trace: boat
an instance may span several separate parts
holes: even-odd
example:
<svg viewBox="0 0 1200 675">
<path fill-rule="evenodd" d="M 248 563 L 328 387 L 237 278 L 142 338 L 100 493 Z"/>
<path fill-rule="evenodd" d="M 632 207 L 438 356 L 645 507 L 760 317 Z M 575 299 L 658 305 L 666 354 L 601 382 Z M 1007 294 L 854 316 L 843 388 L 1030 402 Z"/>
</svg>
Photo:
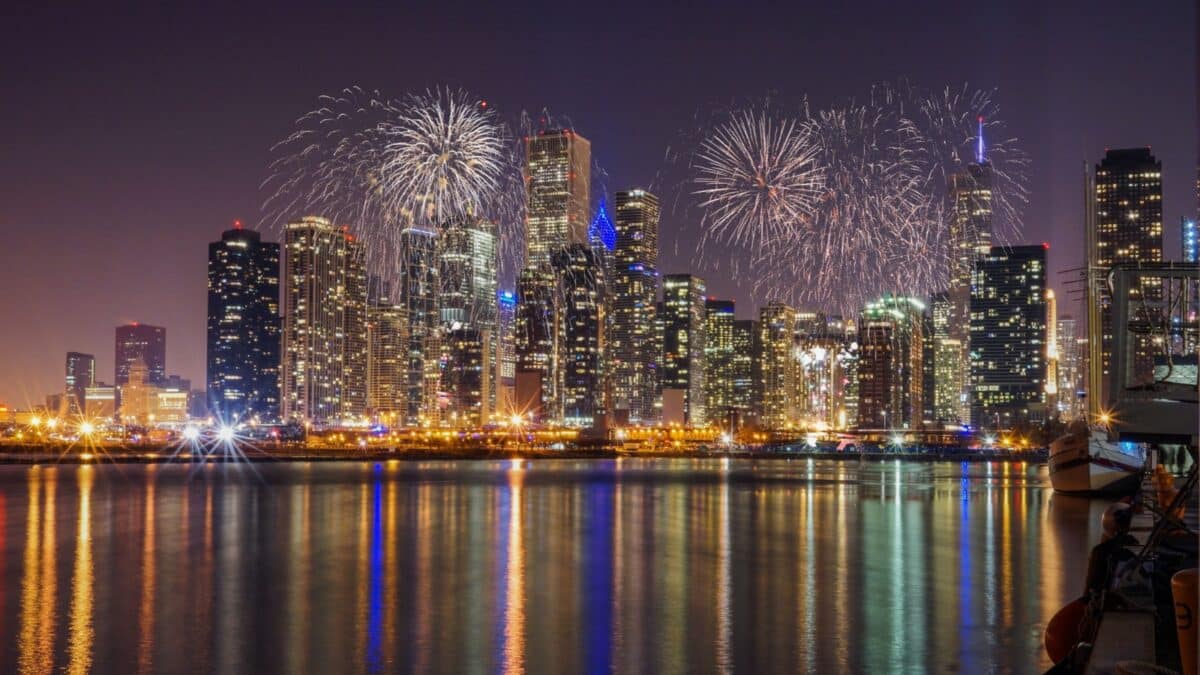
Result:
<svg viewBox="0 0 1200 675">
<path fill-rule="evenodd" d="M 1131 494 L 1140 486 L 1146 456 L 1140 443 L 1109 441 L 1107 430 L 1101 427 L 1093 427 L 1079 421 L 1068 428 L 1068 432 L 1050 444 L 1048 462 L 1050 480 L 1055 491 L 1066 494 L 1092 496 L 1106 496 Z"/>
</svg>

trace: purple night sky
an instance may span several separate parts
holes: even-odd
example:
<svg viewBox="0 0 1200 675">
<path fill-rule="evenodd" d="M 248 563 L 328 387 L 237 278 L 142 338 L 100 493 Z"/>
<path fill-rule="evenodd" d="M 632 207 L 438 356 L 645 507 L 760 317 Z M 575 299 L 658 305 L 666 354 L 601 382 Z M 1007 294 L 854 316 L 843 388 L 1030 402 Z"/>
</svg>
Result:
<svg viewBox="0 0 1200 675">
<path fill-rule="evenodd" d="M 257 222 L 269 148 L 320 95 L 356 85 L 393 95 L 440 84 L 466 87 L 507 114 L 546 107 L 571 119 L 609 175 L 609 189 L 656 184 L 667 145 L 676 144 L 697 108 L 736 97 L 807 94 L 816 105 L 865 94 L 871 83 L 905 77 L 922 86 L 994 86 L 1010 131 L 1021 139 L 1032 161 L 1024 240 L 1050 242 L 1052 284 L 1063 297 L 1062 270 L 1081 263 L 1081 165 L 1097 161 L 1107 147 L 1150 145 L 1164 166 L 1166 257 L 1177 258 L 1179 217 L 1196 213 L 1196 4 L 1189 0 L 1137 3 L 1100 0 L 1088 2 L 880 2 L 760 5 L 731 2 L 659 10 L 642 3 L 487 4 L 481 9 L 444 3 L 384 3 L 368 8 L 249 7 L 249 3 L 155 4 L 135 12 L 104 3 L 9 3 L 0 14 L 5 29 L 0 48 L 5 97 L 0 104 L 0 227 L 6 235 L 0 251 L 0 402 L 24 407 L 61 388 L 66 350 L 96 353 L 98 378 L 113 381 L 113 326 L 135 320 L 167 327 L 169 369 L 203 387 L 206 246 L 236 219 Z M 663 272 L 688 271 L 696 237 L 692 220 L 667 212 L 662 223 Z M 746 316 L 752 299 L 730 279 L 707 273 L 711 294 L 735 299 Z"/>
</svg>

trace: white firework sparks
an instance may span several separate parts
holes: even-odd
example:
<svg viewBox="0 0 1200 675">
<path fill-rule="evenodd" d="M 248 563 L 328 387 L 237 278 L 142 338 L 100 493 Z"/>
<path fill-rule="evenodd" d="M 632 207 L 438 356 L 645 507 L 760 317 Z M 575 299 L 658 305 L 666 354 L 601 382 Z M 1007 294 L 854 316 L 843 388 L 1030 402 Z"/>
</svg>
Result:
<svg viewBox="0 0 1200 675">
<path fill-rule="evenodd" d="M 389 213 L 399 220 L 437 228 L 452 220 L 482 216 L 490 209 L 508 168 L 509 134 L 485 103 L 464 92 L 438 89 L 407 98 L 398 115 L 383 127 L 384 144 L 380 169 L 381 190 Z"/>
<path fill-rule="evenodd" d="M 702 142 L 695 156 L 695 194 L 699 197 L 710 234 L 718 239 L 737 245 L 761 246 L 770 244 L 810 213 L 822 186 L 822 173 L 815 163 L 817 149 L 806 126 L 798 120 L 773 116 L 765 110 L 747 110 L 735 113 Z"/>
</svg>

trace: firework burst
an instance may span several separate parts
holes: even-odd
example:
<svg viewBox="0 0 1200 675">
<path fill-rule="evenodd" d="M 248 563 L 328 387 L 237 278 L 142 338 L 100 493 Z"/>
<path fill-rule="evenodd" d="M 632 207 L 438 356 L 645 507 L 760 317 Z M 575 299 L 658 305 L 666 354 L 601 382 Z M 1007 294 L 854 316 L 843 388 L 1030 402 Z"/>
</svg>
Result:
<svg viewBox="0 0 1200 675">
<path fill-rule="evenodd" d="M 795 224 L 809 216 L 822 184 L 822 174 L 815 162 L 817 151 L 806 125 L 793 118 L 775 117 L 764 110 L 747 110 L 734 113 L 727 122 L 719 126 L 701 143 L 695 158 L 695 194 L 699 197 L 708 229 L 712 236 L 736 245 L 769 246 Z"/>
</svg>

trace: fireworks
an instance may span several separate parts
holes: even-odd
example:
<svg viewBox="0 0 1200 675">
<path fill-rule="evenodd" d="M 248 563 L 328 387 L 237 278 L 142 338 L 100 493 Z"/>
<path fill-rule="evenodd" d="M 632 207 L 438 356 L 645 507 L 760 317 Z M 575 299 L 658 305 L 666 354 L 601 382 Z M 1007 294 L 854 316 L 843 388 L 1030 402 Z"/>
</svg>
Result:
<svg viewBox="0 0 1200 675">
<path fill-rule="evenodd" d="M 366 244 L 370 272 L 397 283 L 401 277 L 401 233 L 411 226 L 438 233 L 443 227 L 469 219 L 488 219 L 496 224 L 502 258 L 511 251 L 523 221 L 513 207 L 521 201 L 507 194 L 522 186 L 514 137 L 485 102 L 461 90 L 437 89 L 393 99 L 352 87 L 337 97 L 321 96 L 320 106 L 296 120 L 296 129 L 272 149 L 277 154 L 263 187 L 271 193 L 263 206 L 268 224 L 277 227 L 304 214 L 320 214 L 336 222 L 346 222 Z"/>
<path fill-rule="evenodd" d="M 703 214 L 701 239 L 706 258 L 727 258 L 731 268 L 763 298 L 845 313 L 855 313 L 867 300 L 887 292 L 927 294 L 944 286 L 948 267 L 948 234 L 953 213 L 948 192 L 951 175 L 973 162 L 987 161 L 992 167 L 996 235 L 999 240 L 1019 230 L 1021 207 L 1027 198 L 1023 170 L 1027 161 L 1012 139 L 1004 136 L 990 92 L 950 91 L 931 94 L 906 86 L 877 86 L 866 101 L 816 111 L 803 104 L 794 118 L 768 112 L 765 106 L 751 106 L 710 127 L 693 155 L 690 190 Z M 984 146 L 977 131 L 996 136 Z"/>
<path fill-rule="evenodd" d="M 695 162 L 697 195 L 704 210 L 708 228 L 715 236 L 739 244 L 758 246 L 768 244 L 784 234 L 785 229 L 809 215 L 822 183 L 822 176 L 814 161 L 818 149 L 812 142 L 807 127 L 796 119 L 774 118 L 765 111 L 750 110 L 736 113 L 701 143 Z"/>
</svg>

